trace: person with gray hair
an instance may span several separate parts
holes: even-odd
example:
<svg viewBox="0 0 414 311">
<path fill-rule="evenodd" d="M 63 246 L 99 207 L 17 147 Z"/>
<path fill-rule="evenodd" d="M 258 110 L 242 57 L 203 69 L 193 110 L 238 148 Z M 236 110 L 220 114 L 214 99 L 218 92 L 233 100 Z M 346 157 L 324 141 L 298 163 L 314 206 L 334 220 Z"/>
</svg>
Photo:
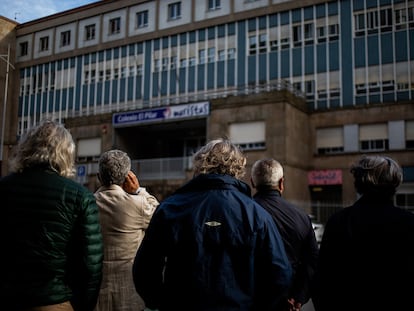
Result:
<svg viewBox="0 0 414 311">
<path fill-rule="evenodd" d="M 98 177 L 102 185 L 94 192 L 99 209 L 104 245 L 104 270 L 101 288 L 95 311 L 139 311 L 145 309 L 145 305 L 141 297 L 136 293 L 132 277 L 132 265 L 136 252 L 139 247 L 154 211 L 159 204 L 158 200 L 152 195 L 147 192 L 145 188 L 140 187 L 137 177 L 131 170 L 131 160 L 126 152 L 119 150 L 110 150 L 103 153 L 99 160 L 99 170 Z"/>
<path fill-rule="evenodd" d="M 238 147 L 226 139 L 217 139 L 209 142 L 195 153 L 193 160 L 194 177 L 168 198 L 162 202 L 154 214 L 134 262 L 133 273 L 136 289 L 150 309 L 169 310 L 220 310 L 224 311 L 235 310 L 241 311 L 254 310 L 272 311 L 286 296 L 290 284 L 292 271 L 279 233 L 270 215 L 252 199 L 250 187 L 240 179 L 245 175 L 246 158 Z"/>
<path fill-rule="evenodd" d="M 92 311 L 96 303 L 102 275 L 102 262 L 103 258 L 102 239 L 97 207 L 93 193 L 72 179 L 74 174 L 75 144 L 70 133 L 62 124 L 49 120 L 45 120 L 33 127 L 20 139 L 10 162 L 11 174 L 0 179 L 0 188 L 2 219 L 0 239 L 2 254 L 0 258 L 0 297 L 2 310 L 17 311 L 46 311 L 50 310 L 73 311 Z"/>
<path fill-rule="evenodd" d="M 304 304 L 310 300 L 311 296 L 311 286 L 316 268 L 318 255 L 318 246 L 310 217 L 304 210 L 292 204 L 281 196 L 285 188 L 284 183 L 284 171 L 282 165 L 274 159 L 269 158 L 259 160 L 254 163 L 251 170 L 251 184 L 257 190 L 253 197 L 255 201 L 261 205 L 272 217 L 278 228 L 283 240 L 287 254 L 293 269 L 293 277 L 292 282 L 287 299 L 281 303 L 279 310 L 293 311 L 300 310 Z"/>
<path fill-rule="evenodd" d="M 407 310 L 412 309 L 410 299 L 413 289 L 411 285 L 414 278 L 414 214 L 394 205 L 394 196 L 403 179 L 402 169 L 396 161 L 386 156 L 372 155 L 362 157 L 352 165 L 350 170 L 353 176 L 355 188 L 359 196 L 354 204 L 339 211 L 330 217 L 327 222 L 321 244 L 313 302 L 317 311 L 334 310 L 340 311 L 351 310 Z"/>
</svg>

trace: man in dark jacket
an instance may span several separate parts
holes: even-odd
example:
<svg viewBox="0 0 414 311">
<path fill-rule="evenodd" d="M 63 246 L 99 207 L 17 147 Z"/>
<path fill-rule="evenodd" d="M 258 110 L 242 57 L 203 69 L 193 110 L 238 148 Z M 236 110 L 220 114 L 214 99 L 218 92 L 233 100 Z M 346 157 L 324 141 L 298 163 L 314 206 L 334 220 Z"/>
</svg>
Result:
<svg viewBox="0 0 414 311">
<path fill-rule="evenodd" d="M 240 180 L 245 171 L 246 159 L 238 148 L 226 140 L 219 139 L 210 142 L 194 155 L 194 165 L 195 177 L 170 197 L 163 201 L 154 213 L 142 243 L 135 258 L 133 273 L 136 289 L 150 309 L 169 310 L 220 310 L 224 311 L 273 310 L 286 298 L 291 279 L 291 268 L 284 249 L 282 241 L 276 226 L 268 213 L 252 200 L 249 186 Z"/>
<path fill-rule="evenodd" d="M 285 200 L 282 196 L 284 189 L 284 174 L 282 165 L 277 161 L 273 159 L 263 159 L 255 162 L 252 167 L 251 176 L 251 181 L 252 185 L 257 191 L 253 199 L 262 206 L 270 214 L 277 225 L 285 246 L 286 252 L 293 269 L 293 279 L 289 294 L 288 300 L 284 302 L 285 305 L 284 310 L 299 310 L 310 298 L 310 289 L 312 281 L 316 268 L 318 256 L 318 246 L 310 218 L 303 210 Z"/>
<path fill-rule="evenodd" d="M 0 240 L 2 251 L 0 258 L 0 309 L 10 311 L 33 310 L 92 311 L 96 303 L 101 280 L 103 255 L 102 242 L 97 206 L 92 192 L 69 178 L 73 175 L 74 168 L 75 145 L 69 131 L 61 125 L 51 121 L 46 121 L 33 128 L 19 141 L 15 157 L 11 159 L 12 173 L 0 180 L 1 213 Z"/>
</svg>

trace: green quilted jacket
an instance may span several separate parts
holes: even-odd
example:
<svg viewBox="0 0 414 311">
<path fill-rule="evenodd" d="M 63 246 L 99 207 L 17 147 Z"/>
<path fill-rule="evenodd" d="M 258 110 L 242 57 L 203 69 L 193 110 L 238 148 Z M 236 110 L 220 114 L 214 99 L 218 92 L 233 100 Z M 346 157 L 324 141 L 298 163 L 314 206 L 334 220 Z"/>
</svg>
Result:
<svg viewBox="0 0 414 311">
<path fill-rule="evenodd" d="M 0 209 L 1 225 L 0 244 L 2 251 L 0 257 L 0 301 L 5 310 L 19 310 L 31 307 L 60 303 L 69 300 L 77 311 L 90 311 L 95 306 L 100 286 L 102 274 L 103 246 L 97 206 L 93 194 L 83 186 L 50 170 L 43 168 L 32 168 L 20 173 L 14 173 L 0 179 Z"/>
</svg>

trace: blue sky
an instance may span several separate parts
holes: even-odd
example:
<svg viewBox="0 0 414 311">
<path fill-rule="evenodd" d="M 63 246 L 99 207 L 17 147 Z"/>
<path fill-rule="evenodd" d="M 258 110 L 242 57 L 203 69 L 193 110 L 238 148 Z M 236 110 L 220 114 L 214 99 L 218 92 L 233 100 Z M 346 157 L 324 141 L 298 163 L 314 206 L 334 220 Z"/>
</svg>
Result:
<svg viewBox="0 0 414 311">
<path fill-rule="evenodd" d="M 23 0 L 0 0 L 0 15 L 16 21 L 20 23 L 24 23 L 33 20 L 74 8 L 87 4 L 100 1 L 98 0 L 37 0 L 33 1 Z"/>
</svg>

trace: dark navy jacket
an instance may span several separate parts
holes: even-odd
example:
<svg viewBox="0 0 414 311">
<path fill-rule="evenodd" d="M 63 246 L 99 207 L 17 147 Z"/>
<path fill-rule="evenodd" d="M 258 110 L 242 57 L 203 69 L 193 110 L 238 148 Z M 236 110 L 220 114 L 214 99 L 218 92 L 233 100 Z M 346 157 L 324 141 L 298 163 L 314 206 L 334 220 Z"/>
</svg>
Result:
<svg viewBox="0 0 414 311">
<path fill-rule="evenodd" d="M 311 298 L 311 286 L 316 269 L 318 257 L 318 247 L 311 221 L 308 215 L 304 210 L 300 209 L 283 198 L 278 190 L 267 188 L 259 189 L 254 196 L 254 200 L 260 204 L 267 211 L 271 214 L 278 228 L 284 242 L 286 252 L 291 263 L 294 273 L 293 281 L 289 296 L 295 298 L 295 300 L 304 304 Z"/>
<path fill-rule="evenodd" d="M 278 230 L 269 214 L 260 206 L 252 200 L 249 185 L 230 176 L 213 174 L 203 174 L 194 178 L 170 197 L 161 203 L 154 214 L 134 262 L 134 281 L 137 290 L 149 308 L 163 310 L 274 310 L 281 300 L 286 298 L 288 288 L 290 284 L 292 271 Z"/>
</svg>

